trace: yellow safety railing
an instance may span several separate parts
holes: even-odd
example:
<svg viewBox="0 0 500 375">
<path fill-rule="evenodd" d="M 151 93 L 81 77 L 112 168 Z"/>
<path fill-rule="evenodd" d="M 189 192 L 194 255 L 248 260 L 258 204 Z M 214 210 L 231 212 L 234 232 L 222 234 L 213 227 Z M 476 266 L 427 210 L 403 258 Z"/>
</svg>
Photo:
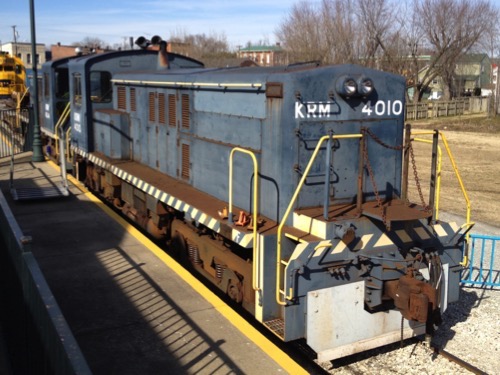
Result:
<svg viewBox="0 0 500 375">
<path fill-rule="evenodd" d="M 70 102 L 68 102 L 64 109 L 55 126 L 54 134 L 56 153 L 58 156 L 59 152 L 59 139 L 60 139 L 58 131 L 61 126 L 66 122 L 69 116 L 71 110 L 70 107 Z"/>
<path fill-rule="evenodd" d="M 278 227 L 277 238 L 277 250 L 276 273 L 276 302 L 281 305 L 286 305 L 285 299 L 291 300 L 293 296 L 293 290 L 291 287 L 287 295 L 285 290 L 281 289 L 281 277 L 282 279 L 281 270 L 282 266 L 287 266 L 289 262 L 282 259 L 282 243 L 281 241 L 283 228 L 303 186 L 313 164 L 316 159 L 321 147 L 324 142 L 333 139 L 344 139 L 363 138 L 363 134 L 348 134 L 344 135 L 327 135 L 320 138 L 298 185 L 293 195 L 282 219 Z M 285 296 L 283 301 L 281 295 Z"/>
<path fill-rule="evenodd" d="M 20 113 L 21 109 L 21 104 L 28 93 L 29 92 L 29 88 L 26 88 L 22 94 L 23 95 L 17 95 L 16 98 L 17 98 L 16 105 L 16 127 L 19 129 L 21 125 Z"/>
<path fill-rule="evenodd" d="M 474 222 L 471 222 L 471 206 L 469 198 L 453 156 L 444 133 L 440 131 L 412 131 L 411 134 L 412 136 L 421 135 L 433 135 L 437 132 L 441 138 L 443 142 L 456 177 L 460 186 L 462 193 L 466 203 L 466 222 L 460 228 L 469 228 L 474 225 Z M 465 254 L 461 264 L 462 266 L 466 266 L 468 263 L 468 258 Z M 466 235 L 466 240 L 468 243 L 469 237 L 469 233 L 467 230 Z M 440 194 L 437 191 L 436 194 Z"/>
<path fill-rule="evenodd" d="M 66 147 L 67 159 L 65 159 L 69 162 L 71 162 L 72 151 L 71 148 L 71 142 L 70 138 L 71 132 L 71 127 L 69 126 L 66 132 Z"/>
<path fill-rule="evenodd" d="M 259 244 L 257 236 L 258 222 L 258 179 L 259 173 L 257 160 L 254 153 L 242 148 L 236 147 L 231 150 L 229 166 L 229 199 L 228 218 L 228 222 L 232 224 L 233 218 L 232 219 L 233 198 L 233 159 L 234 153 L 239 152 L 249 155 L 252 159 L 254 168 L 253 197 L 253 213 L 252 217 L 253 229 L 253 256 L 252 279 L 252 288 L 257 291 L 261 290 L 259 283 L 260 279 L 260 275 L 258 275 L 257 268 L 260 263 L 260 253 Z"/>
</svg>

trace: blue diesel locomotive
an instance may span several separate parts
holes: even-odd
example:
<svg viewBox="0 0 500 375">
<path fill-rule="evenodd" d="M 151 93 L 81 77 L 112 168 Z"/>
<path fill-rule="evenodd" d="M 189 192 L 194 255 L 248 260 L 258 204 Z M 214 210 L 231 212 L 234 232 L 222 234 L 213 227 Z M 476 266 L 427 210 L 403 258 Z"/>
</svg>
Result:
<svg viewBox="0 0 500 375">
<path fill-rule="evenodd" d="M 68 154 L 76 176 L 160 241 L 165 241 L 179 259 L 207 278 L 284 341 L 304 339 L 322 362 L 433 331 L 448 303 L 458 300 L 464 235 L 456 224 L 436 221 L 433 206 L 436 158 L 433 157 L 430 202 L 411 203 L 408 199 L 408 171 L 412 169 L 412 138 L 404 126 L 405 80 L 400 76 L 352 65 L 324 66 L 308 64 L 274 67 L 235 67 L 208 69 L 195 60 L 166 52 L 164 46 L 158 52 L 126 51 L 70 59 L 63 64 L 67 78 L 69 123 L 64 133 L 70 146 Z M 50 138 L 56 126 L 52 84 L 57 74 L 57 65 L 44 67 L 45 119 L 42 129 Z"/>
</svg>

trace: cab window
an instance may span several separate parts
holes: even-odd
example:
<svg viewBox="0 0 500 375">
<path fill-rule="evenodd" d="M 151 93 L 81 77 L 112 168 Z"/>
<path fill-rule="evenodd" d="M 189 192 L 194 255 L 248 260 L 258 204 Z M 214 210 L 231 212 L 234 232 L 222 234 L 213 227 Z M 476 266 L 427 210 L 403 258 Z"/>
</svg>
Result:
<svg viewBox="0 0 500 375">
<path fill-rule="evenodd" d="M 107 71 L 92 71 L 90 74 L 90 86 L 91 98 L 92 102 L 99 103 L 108 103 L 112 101 L 112 96 L 111 73 Z"/>
</svg>

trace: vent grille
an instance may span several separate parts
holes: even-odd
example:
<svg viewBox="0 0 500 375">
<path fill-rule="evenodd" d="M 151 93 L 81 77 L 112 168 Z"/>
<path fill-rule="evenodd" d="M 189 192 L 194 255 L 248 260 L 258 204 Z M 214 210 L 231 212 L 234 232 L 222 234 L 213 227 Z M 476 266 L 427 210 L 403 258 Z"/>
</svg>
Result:
<svg viewBox="0 0 500 375">
<path fill-rule="evenodd" d="M 122 110 L 126 110 L 126 88 L 122 86 L 121 86 L 117 88 L 117 98 L 118 104 L 117 102 L 118 108 L 118 109 Z"/>
<path fill-rule="evenodd" d="M 165 94 L 163 93 L 159 93 L 158 96 L 158 114 L 159 120 L 158 120 L 160 124 L 166 124 L 166 110 L 165 106 L 166 106 L 165 98 Z"/>
<path fill-rule="evenodd" d="M 190 148 L 188 144 L 182 144 L 182 166 L 181 177 L 184 179 L 189 180 L 190 176 Z"/>
<path fill-rule="evenodd" d="M 176 125 L 177 120 L 176 111 L 176 96 L 173 94 L 169 94 L 168 97 L 168 112 L 169 110 L 168 119 L 168 125 L 171 126 L 175 127 Z"/>
<path fill-rule="evenodd" d="M 154 92 L 150 92 L 148 98 L 149 96 L 149 121 L 151 122 L 155 122 L 156 120 L 156 113 L 155 98 L 155 94 Z"/>
<path fill-rule="evenodd" d="M 182 127 L 186 129 L 190 129 L 190 110 L 189 95 L 183 93 L 182 98 Z"/>
<path fill-rule="evenodd" d="M 132 112 L 136 112 L 137 108 L 136 103 L 136 89 L 134 88 L 130 88 L 130 109 Z"/>
</svg>

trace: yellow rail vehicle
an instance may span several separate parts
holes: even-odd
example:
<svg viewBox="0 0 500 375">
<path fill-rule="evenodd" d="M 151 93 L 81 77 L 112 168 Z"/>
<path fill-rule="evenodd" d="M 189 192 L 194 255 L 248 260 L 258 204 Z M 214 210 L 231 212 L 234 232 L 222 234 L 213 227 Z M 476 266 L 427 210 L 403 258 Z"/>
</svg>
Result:
<svg viewBox="0 0 500 375">
<path fill-rule="evenodd" d="M 17 94 L 15 93 L 24 93 L 26 89 L 26 72 L 22 60 L 15 56 L 11 56 L 8 52 L 4 52 L 0 51 L 0 98 L 11 98 Z"/>
</svg>

